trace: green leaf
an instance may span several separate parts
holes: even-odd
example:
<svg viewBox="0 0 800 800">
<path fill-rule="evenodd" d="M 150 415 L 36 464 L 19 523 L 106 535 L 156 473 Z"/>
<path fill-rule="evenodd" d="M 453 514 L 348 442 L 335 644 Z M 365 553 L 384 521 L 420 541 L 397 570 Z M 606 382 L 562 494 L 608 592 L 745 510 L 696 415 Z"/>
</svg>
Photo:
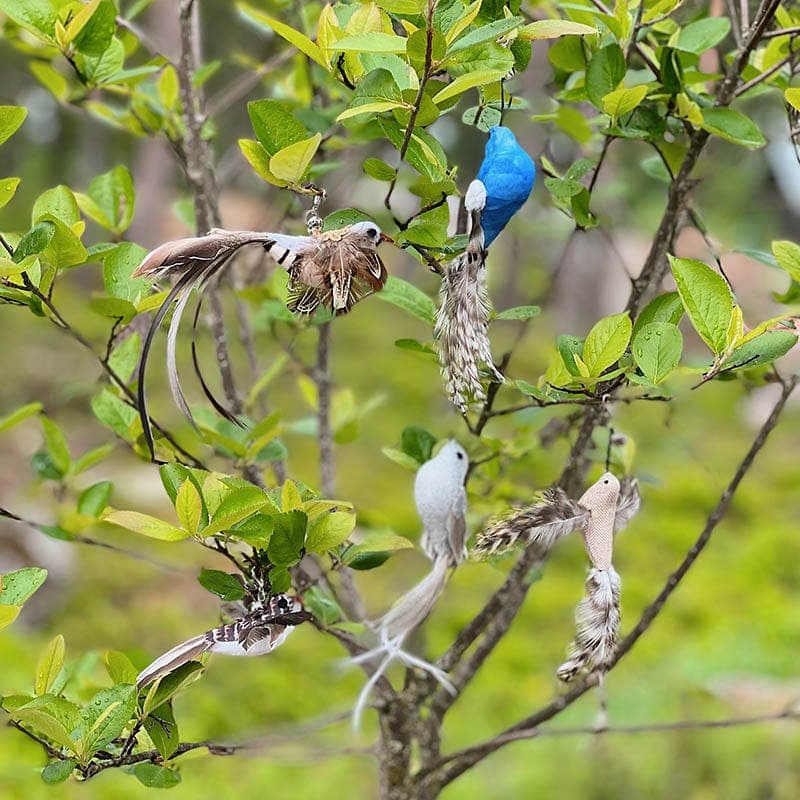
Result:
<svg viewBox="0 0 800 800">
<path fill-rule="evenodd" d="M 432 300 L 414 285 L 390 274 L 384 289 L 375 296 L 400 308 L 421 320 L 432 325 L 435 320 L 435 306 Z"/>
<path fill-rule="evenodd" d="M 602 318 L 595 324 L 587 336 L 583 348 L 583 360 L 589 370 L 590 377 L 598 377 L 609 367 L 618 361 L 626 350 L 632 334 L 632 325 L 628 311 Z"/>
<path fill-rule="evenodd" d="M 218 570 L 202 568 L 197 581 L 207 590 L 225 601 L 233 601 L 240 600 L 245 597 L 245 589 L 240 580 L 230 574 Z"/>
<path fill-rule="evenodd" d="M 44 224 L 50 223 L 54 224 L 54 233 L 49 243 L 43 252 L 44 257 L 57 269 L 63 269 L 83 264 L 87 261 L 88 254 L 80 239 L 70 227 L 52 214 L 48 214 L 43 219 Z"/>
<path fill-rule="evenodd" d="M 337 51 L 364 53 L 405 53 L 408 40 L 404 37 L 381 32 L 375 32 L 345 36 L 333 43 L 330 49 Z"/>
<path fill-rule="evenodd" d="M 244 485 L 227 494 L 221 501 L 212 515 L 209 524 L 199 533 L 202 538 L 229 529 L 233 526 L 265 508 L 272 505 L 264 491 L 254 485 Z"/>
<path fill-rule="evenodd" d="M 717 45 L 729 34 L 731 26 L 729 18 L 723 16 L 710 17 L 693 22 L 680 29 L 677 39 L 673 46 L 679 50 L 699 54 Z"/>
<path fill-rule="evenodd" d="M 365 554 L 391 552 L 403 549 L 413 549 L 413 543 L 406 538 L 387 530 L 382 531 L 371 531 L 363 536 L 358 543 L 347 550 L 344 560 L 350 565 L 357 556 Z"/>
<path fill-rule="evenodd" d="M 303 512 L 295 509 L 278 514 L 274 518 L 274 529 L 267 550 L 270 561 L 275 565 L 281 567 L 286 567 L 296 564 L 302 556 L 308 520 L 307 515 Z"/>
<path fill-rule="evenodd" d="M 772 252 L 779 267 L 785 271 L 795 281 L 800 281 L 800 245 L 790 241 L 784 240 L 772 241 Z"/>
<path fill-rule="evenodd" d="M 701 110 L 703 121 L 703 128 L 707 131 L 729 141 L 752 149 L 761 147 L 766 144 L 766 140 L 756 124 L 750 118 L 739 112 L 728 108 L 705 108 Z"/>
<path fill-rule="evenodd" d="M 610 44 L 596 52 L 586 68 L 585 83 L 586 92 L 589 99 L 597 108 L 602 110 L 604 97 L 616 89 L 625 76 L 626 70 L 625 58 L 621 47 L 617 44 Z"/>
<path fill-rule="evenodd" d="M 641 328 L 633 340 L 632 353 L 635 362 L 645 376 L 654 384 L 659 384 L 678 366 L 683 348 L 683 340 L 680 330 L 673 324 L 666 322 L 651 322 Z"/>
<path fill-rule="evenodd" d="M 269 167 L 269 154 L 260 143 L 254 140 L 243 139 L 239 139 L 238 144 L 242 153 L 257 175 L 271 184 L 283 187 L 287 185 L 286 181 L 279 180 L 271 171 Z"/>
<path fill-rule="evenodd" d="M 322 554 L 336 547 L 347 539 L 354 529 L 356 521 L 356 514 L 338 511 L 333 511 L 323 515 L 309 525 L 306 543 L 306 549 L 310 552 Z"/>
<path fill-rule="evenodd" d="M 797 335 L 787 331 L 768 331 L 740 345 L 724 362 L 724 371 L 742 369 L 749 369 L 760 365 L 772 363 L 790 350 L 797 342 Z"/>
<path fill-rule="evenodd" d="M 62 184 L 45 191 L 37 197 L 32 210 L 31 223 L 34 224 L 47 217 L 54 217 L 70 227 L 80 220 L 79 208 L 72 190 Z"/>
<path fill-rule="evenodd" d="M 683 315 L 684 311 L 680 296 L 677 292 L 669 292 L 653 298 L 638 316 L 634 325 L 633 334 L 634 339 L 644 326 L 654 322 L 667 322 L 676 326 Z"/>
<path fill-rule="evenodd" d="M 339 114 L 335 121 L 339 122 L 365 114 L 373 115 L 390 111 L 394 109 L 406 107 L 405 103 L 396 101 L 378 101 L 376 102 L 363 104 L 352 107 Z"/>
<path fill-rule="evenodd" d="M 200 493 L 195 483 L 191 478 L 187 478 L 181 485 L 177 492 L 174 502 L 179 521 L 182 527 L 192 535 L 196 533 L 200 526 L 203 514 L 203 506 Z"/>
<path fill-rule="evenodd" d="M 282 566 L 276 566 L 271 569 L 269 573 L 269 579 L 272 592 L 277 593 L 287 592 L 291 587 L 291 577 L 287 568 Z"/>
<path fill-rule="evenodd" d="M 381 566 L 391 557 L 391 553 L 387 551 L 372 551 L 370 552 L 358 553 L 348 560 L 348 566 L 353 569 L 364 571 L 374 569 Z"/>
<path fill-rule="evenodd" d="M 48 573 L 46 569 L 35 567 L 26 567 L 0 576 L 3 580 L 0 584 L 0 604 L 6 605 L 21 606 L 39 589 L 47 577 Z"/>
<path fill-rule="evenodd" d="M 325 69 L 329 68 L 323 54 L 318 45 L 303 34 L 289 26 L 252 7 L 245 3 L 239 2 L 237 8 L 241 14 L 259 27 L 270 29 L 276 34 L 284 39 Z"/>
<path fill-rule="evenodd" d="M 107 389 L 103 389 L 100 393 L 92 398 L 91 403 L 92 410 L 95 416 L 123 439 L 130 441 L 132 437 L 132 432 L 140 427 L 139 417 L 137 411 Z"/>
<path fill-rule="evenodd" d="M 108 457 L 113 450 L 113 444 L 109 444 L 101 445 L 86 452 L 79 457 L 73 462 L 72 473 L 78 475 L 86 471 L 99 463 Z"/>
<path fill-rule="evenodd" d="M 101 481 L 89 487 L 81 493 L 78 499 L 77 509 L 79 513 L 86 514 L 95 518 L 99 517 L 108 504 L 112 493 L 113 485 L 112 481 Z"/>
<path fill-rule="evenodd" d="M 0 10 L 7 15 L 15 22 L 22 27 L 48 42 L 54 43 L 54 32 L 56 20 L 56 14 L 54 4 L 48 0 L 0 0 Z"/>
<path fill-rule="evenodd" d="M 9 177 L 11 178 L 0 179 L 0 208 L 3 208 L 13 198 L 20 183 L 20 178 L 14 177 Z"/>
<path fill-rule="evenodd" d="M 166 759 L 172 755 L 180 743 L 179 730 L 174 715 L 171 702 L 167 702 L 152 711 L 144 720 L 144 726 L 146 731 L 159 753 Z"/>
<path fill-rule="evenodd" d="M 321 134 L 317 133 L 305 140 L 300 141 L 283 148 L 269 159 L 269 170 L 276 177 L 291 184 L 299 184 L 306 174 L 310 164 L 321 142 Z"/>
<path fill-rule="evenodd" d="M 134 685 L 120 684 L 110 688 L 103 689 L 96 693 L 81 711 L 81 716 L 83 731 L 83 753 L 88 756 L 105 747 L 120 735 L 133 715 L 136 705 L 137 691 Z"/>
<path fill-rule="evenodd" d="M 30 417 L 35 415 L 41 412 L 43 408 L 42 402 L 32 402 L 21 407 L 4 417 L 0 418 L 0 433 L 8 430 Z"/>
<path fill-rule="evenodd" d="M 524 26 L 518 31 L 518 38 L 525 40 L 536 40 L 557 38 L 563 36 L 575 36 L 594 35 L 598 34 L 598 30 L 594 27 L 570 20 L 554 19 L 540 20 Z"/>
<path fill-rule="evenodd" d="M 345 615 L 342 609 L 333 597 L 318 586 L 312 586 L 304 593 L 303 598 L 304 607 L 314 615 L 323 625 L 330 626 L 343 619 Z"/>
<path fill-rule="evenodd" d="M 57 424 L 47 417 L 43 416 L 39 418 L 42 426 L 45 442 L 45 446 L 48 453 L 54 466 L 62 476 L 66 475 L 70 468 L 71 460 L 67 442 L 64 433 Z"/>
<path fill-rule="evenodd" d="M 29 67 L 31 72 L 44 87 L 50 91 L 55 98 L 63 102 L 67 101 L 70 92 L 69 85 L 67 81 L 60 72 L 56 71 L 50 64 L 42 61 L 29 62 Z"/>
<path fill-rule="evenodd" d="M 116 30 L 116 9 L 112 0 L 102 0 L 90 2 L 73 17 L 67 28 L 67 36 L 77 50 L 87 55 L 94 56 L 101 56 L 109 46 Z"/>
<path fill-rule="evenodd" d="M 268 99 L 249 102 L 247 107 L 253 129 L 260 144 L 270 157 L 283 148 L 307 138 L 309 133 L 291 112 L 285 102 Z"/>
<path fill-rule="evenodd" d="M 378 158 L 369 158 L 364 161 L 363 169 L 366 174 L 380 181 L 391 181 L 395 179 L 397 175 L 397 170 Z"/>
<path fill-rule="evenodd" d="M 14 622 L 19 615 L 22 606 L 0 604 L 0 631 Z"/>
<path fill-rule="evenodd" d="M 728 344 L 728 332 L 733 315 L 734 298 L 725 280 L 705 264 L 697 260 L 676 258 L 670 255 L 669 260 L 682 303 L 696 331 L 715 354 L 724 352 Z"/>
<path fill-rule="evenodd" d="M 49 642 L 37 664 L 34 685 L 34 692 L 38 697 L 48 692 L 64 664 L 65 650 L 65 643 L 63 635 L 59 634 Z"/>
<path fill-rule="evenodd" d="M 557 346 L 561 359 L 569 374 L 576 377 L 580 375 L 574 356 L 580 356 L 583 351 L 585 340 L 584 338 L 567 335 L 559 335 L 557 339 Z"/>
<path fill-rule="evenodd" d="M 130 242 L 122 242 L 112 250 L 107 252 L 103 260 L 103 279 L 107 293 L 112 297 L 126 300 L 135 304 L 147 288 L 147 281 L 141 278 L 132 279 L 131 275 L 147 253 L 145 249 L 140 246 Z"/>
<path fill-rule="evenodd" d="M 141 335 L 137 332 L 133 332 L 118 345 L 114 349 L 109 359 L 109 367 L 124 381 L 128 381 L 132 376 L 134 370 L 138 363 L 141 346 Z"/>
<path fill-rule="evenodd" d="M 496 314 L 494 320 L 527 320 L 539 315 L 541 310 L 538 306 L 529 305 L 510 308 Z"/>
<path fill-rule="evenodd" d="M 42 770 L 41 777 L 46 784 L 52 785 L 60 783 L 68 779 L 77 765 L 76 760 L 72 758 L 65 758 L 67 759 L 52 761 Z"/>
<path fill-rule="evenodd" d="M 0 108 L 0 145 L 13 135 L 19 128 L 25 120 L 27 115 L 27 108 L 19 106 L 2 105 Z M 4 5 L 7 3 L 0 3 L 0 10 L 5 11 Z"/>
<path fill-rule="evenodd" d="M 65 724 L 58 701 L 71 705 L 63 698 L 59 698 L 52 695 L 42 695 L 29 703 L 13 710 L 11 715 L 13 719 L 40 733 L 60 746 L 72 749 L 75 745 L 70 735 L 75 726 L 70 723 Z"/>
<path fill-rule="evenodd" d="M 435 436 L 425 429 L 415 426 L 409 426 L 403 429 L 401 437 L 401 443 L 402 451 L 413 459 L 420 465 L 431 458 L 433 449 L 437 440 Z"/>
<path fill-rule="evenodd" d="M 56 232 L 55 225 L 50 222 L 38 222 L 22 237 L 15 250 L 13 259 L 15 263 L 21 263 L 25 259 L 31 255 L 43 252 L 48 246 L 54 237 Z"/>
<path fill-rule="evenodd" d="M 507 74 L 507 70 L 487 69 L 469 72 L 456 78 L 433 96 L 432 101 L 438 105 L 441 105 L 450 99 L 456 97 L 472 88 L 479 86 L 484 86 L 500 80 Z"/>
<path fill-rule="evenodd" d="M 785 89 L 784 96 L 787 103 L 800 112 L 800 87 L 792 87 Z"/>
<path fill-rule="evenodd" d="M 148 691 L 142 706 L 143 715 L 149 715 L 153 710 L 158 708 L 171 699 L 179 692 L 195 682 L 200 676 L 204 668 L 202 664 L 196 661 L 190 661 L 153 682 Z"/>
<path fill-rule="evenodd" d="M 615 90 L 609 93 L 603 98 L 602 105 L 604 112 L 615 118 L 622 116 L 632 111 L 643 101 L 646 96 L 648 91 L 647 86 L 642 85 L 631 88 L 623 88 Z"/>
<path fill-rule="evenodd" d="M 162 541 L 178 541 L 188 538 L 192 534 L 157 518 L 136 511 L 110 510 L 102 515 L 102 521 L 122 527 L 139 534 Z"/>
<path fill-rule="evenodd" d="M 518 16 L 499 19 L 478 27 L 458 38 L 448 47 L 447 56 L 477 45 L 496 40 L 520 26 L 524 19 Z"/>
<path fill-rule="evenodd" d="M 75 197 L 82 212 L 104 228 L 118 234 L 124 233 L 130 225 L 134 216 L 135 196 L 131 174 L 125 166 L 120 165 L 107 172 L 93 178 L 85 194 L 77 193 Z"/>
<path fill-rule="evenodd" d="M 133 766 L 132 771 L 135 777 L 145 786 L 149 788 L 155 788 L 166 789 L 175 786 L 181 782 L 181 774 L 174 770 L 148 762 L 140 762 Z"/>
<path fill-rule="evenodd" d="M 135 684 L 137 679 L 137 671 L 130 660 L 127 655 L 119 651 L 109 650 L 104 655 L 103 659 L 108 673 L 110 677 L 115 684 Z"/>
</svg>

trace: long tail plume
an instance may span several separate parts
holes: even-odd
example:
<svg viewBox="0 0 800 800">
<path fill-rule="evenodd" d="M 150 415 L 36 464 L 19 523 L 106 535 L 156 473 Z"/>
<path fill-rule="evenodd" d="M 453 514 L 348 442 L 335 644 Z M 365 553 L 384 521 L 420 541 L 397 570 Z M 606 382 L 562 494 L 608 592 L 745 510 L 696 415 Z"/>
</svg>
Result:
<svg viewBox="0 0 800 800">
<path fill-rule="evenodd" d="M 491 310 L 486 283 L 484 236 L 480 220 L 481 211 L 486 201 L 485 186 L 479 181 L 473 181 L 466 194 L 465 205 L 469 214 L 471 230 L 467 249 L 445 266 L 440 292 L 441 301 L 433 334 L 439 341 L 439 354 L 441 373 L 451 402 L 464 414 L 470 401 L 480 401 L 486 398 L 479 371 L 481 363 L 488 368 L 494 380 L 502 383 L 503 377 L 494 366 L 487 332 Z"/>
<path fill-rule="evenodd" d="M 620 622 L 620 602 L 621 580 L 612 566 L 608 570 L 591 569 L 586 581 L 586 594 L 576 609 L 576 637 L 571 647 L 568 659 L 557 669 L 556 676 L 563 681 L 569 682 L 584 670 L 606 670 L 614 654 Z"/>
<path fill-rule="evenodd" d="M 173 671 L 211 649 L 214 643 L 205 633 L 189 639 L 177 645 L 162 655 L 145 668 L 137 677 L 137 686 L 141 688 L 156 679 Z"/>
<path fill-rule="evenodd" d="M 427 672 L 449 691 L 456 693 L 445 672 L 429 662 L 410 653 L 402 648 L 403 643 L 408 635 L 426 619 L 445 587 L 451 562 L 448 556 L 435 559 L 429 573 L 397 602 L 387 613 L 376 622 L 380 638 L 380 645 L 351 659 L 351 663 L 361 663 L 380 658 L 380 662 L 362 689 L 353 711 L 353 725 L 357 730 L 372 689 L 394 660 Z"/>
<path fill-rule="evenodd" d="M 163 322 L 170 307 L 176 305 L 169 329 L 167 343 L 167 366 L 171 391 L 177 405 L 194 426 L 194 422 L 182 390 L 176 364 L 176 344 L 180 323 L 189 300 L 192 289 L 196 287 L 202 292 L 212 278 L 228 265 L 233 255 L 242 247 L 248 244 L 272 245 L 271 234 L 250 231 L 228 231 L 216 229 L 207 235 L 165 243 L 148 254 L 133 274 L 134 277 L 166 277 L 178 273 L 179 278 L 154 316 L 145 338 L 138 373 L 138 406 L 145 438 L 152 458 L 155 459 L 154 441 L 146 406 L 145 381 L 147 363 L 155 334 Z M 234 416 L 214 400 L 214 405 L 226 418 L 235 420 Z M 209 394 L 207 384 L 202 380 L 204 391 Z"/>
</svg>

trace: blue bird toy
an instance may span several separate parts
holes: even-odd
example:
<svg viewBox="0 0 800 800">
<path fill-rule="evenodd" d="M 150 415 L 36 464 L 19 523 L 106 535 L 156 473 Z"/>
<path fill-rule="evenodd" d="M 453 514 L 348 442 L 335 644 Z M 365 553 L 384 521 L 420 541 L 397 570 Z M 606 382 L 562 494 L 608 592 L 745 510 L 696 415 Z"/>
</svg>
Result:
<svg viewBox="0 0 800 800">
<path fill-rule="evenodd" d="M 485 185 L 487 197 L 486 205 L 481 214 L 481 222 L 485 238 L 485 248 L 489 246 L 528 198 L 534 183 L 536 171 L 534 162 L 517 141 L 512 130 L 502 126 L 496 126 L 490 130 L 483 160 L 477 178 Z"/>
</svg>

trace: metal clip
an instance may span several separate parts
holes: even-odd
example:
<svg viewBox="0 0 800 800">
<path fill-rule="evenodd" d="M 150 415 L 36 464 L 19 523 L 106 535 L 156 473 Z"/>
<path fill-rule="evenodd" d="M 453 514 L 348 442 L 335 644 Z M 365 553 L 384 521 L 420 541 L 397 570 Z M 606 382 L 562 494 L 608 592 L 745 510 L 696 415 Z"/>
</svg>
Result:
<svg viewBox="0 0 800 800">
<path fill-rule="evenodd" d="M 319 214 L 319 208 L 326 198 L 326 194 L 325 190 L 320 188 L 315 194 L 312 201 L 312 207 L 306 214 L 306 223 L 309 235 L 316 234 L 320 232 L 323 224 L 323 220 Z"/>
</svg>

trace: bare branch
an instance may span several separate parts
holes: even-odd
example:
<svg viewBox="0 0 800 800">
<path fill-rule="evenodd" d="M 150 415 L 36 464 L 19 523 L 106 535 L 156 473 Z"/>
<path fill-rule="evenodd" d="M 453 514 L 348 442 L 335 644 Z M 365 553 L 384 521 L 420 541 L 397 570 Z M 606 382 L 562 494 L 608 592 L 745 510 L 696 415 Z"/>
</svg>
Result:
<svg viewBox="0 0 800 800">
<path fill-rule="evenodd" d="M 331 336 L 331 322 L 326 322 L 319 326 L 318 331 L 317 358 L 316 367 L 313 374 L 317 389 L 317 407 L 319 452 L 320 468 L 320 486 L 322 494 L 328 498 L 333 497 L 335 492 L 335 468 L 330 414 L 331 408 L 330 342 Z"/>
</svg>

